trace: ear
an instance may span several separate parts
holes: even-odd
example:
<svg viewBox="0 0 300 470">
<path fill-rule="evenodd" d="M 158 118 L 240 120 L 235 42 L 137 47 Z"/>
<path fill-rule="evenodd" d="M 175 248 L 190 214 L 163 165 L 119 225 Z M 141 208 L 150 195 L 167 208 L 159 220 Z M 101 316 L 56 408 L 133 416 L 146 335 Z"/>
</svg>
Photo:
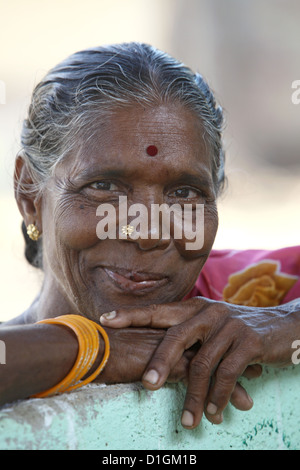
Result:
<svg viewBox="0 0 300 470">
<path fill-rule="evenodd" d="M 39 196 L 33 179 L 32 174 L 27 162 L 22 153 L 19 153 L 16 158 L 14 176 L 14 182 L 15 198 L 20 212 L 24 220 L 26 226 L 32 223 L 36 226 L 40 233 L 42 233 L 41 200 L 41 196 Z"/>
</svg>

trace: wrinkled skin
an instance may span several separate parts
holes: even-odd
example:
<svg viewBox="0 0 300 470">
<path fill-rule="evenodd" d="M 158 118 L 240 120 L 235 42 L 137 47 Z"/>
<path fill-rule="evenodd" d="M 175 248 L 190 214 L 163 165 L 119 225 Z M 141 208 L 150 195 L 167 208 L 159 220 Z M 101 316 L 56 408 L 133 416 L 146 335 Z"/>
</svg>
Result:
<svg viewBox="0 0 300 470">
<path fill-rule="evenodd" d="M 196 345 L 200 345 L 191 360 L 187 380 L 187 391 L 181 423 L 191 429 L 198 425 L 204 412 L 207 418 L 214 424 L 222 423 L 222 413 L 230 400 L 238 408 L 247 410 L 246 393 L 237 382 L 241 375 L 251 378 L 260 376 L 261 370 L 260 363 L 279 367 L 291 365 L 291 345 L 299 336 L 300 301 L 296 300 L 280 307 L 260 309 L 230 305 L 223 302 L 216 302 L 201 298 L 193 298 L 181 304 L 155 305 L 140 309 L 121 310 L 102 315 L 100 320 L 103 325 L 116 328 L 135 327 L 167 328 L 167 333 L 152 357 L 143 376 L 143 382 L 146 388 L 153 390 L 160 388 L 168 379 L 170 373 L 187 350 Z"/>
<path fill-rule="evenodd" d="M 79 138 L 76 151 L 59 163 L 41 194 L 26 194 L 19 189 L 31 183 L 30 174 L 21 155 L 16 162 L 16 199 L 26 225 L 34 223 L 43 235 L 43 261 L 45 277 L 43 287 L 37 299 L 20 318 L 13 320 L 9 324 L 29 324 L 42 319 L 70 313 L 82 315 L 99 323 L 100 314 L 117 310 L 118 314 L 115 320 L 102 320 L 109 334 L 111 345 L 111 356 L 100 379 L 106 383 L 129 382 L 143 379 L 145 387 L 156 389 L 166 382 L 184 381 L 188 387 L 183 417 L 183 425 L 191 429 L 199 424 L 203 410 L 210 421 L 217 424 L 222 421 L 222 412 L 229 400 L 239 409 L 248 411 L 252 406 L 251 399 L 237 381 L 240 376 L 256 377 L 261 373 L 260 362 L 286 362 L 286 349 L 271 356 L 273 333 L 279 328 L 272 323 L 278 312 L 258 312 L 198 298 L 182 302 L 193 286 L 212 249 L 218 225 L 216 201 L 216 189 L 213 182 L 211 157 L 203 139 L 202 125 L 190 111 L 174 104 L 148 108 L 137 107 L 120 110 L 103 122 L 95 123 L 96 132 L 91 139 Z M 128 204 L 141 203 L 150 208 L 151 204 L 204 204 L 204 245 L 196 250 L 186 250 L 186 238 L 151 238 L 151 228 L 147 239 L 99 239 L 96 230 L 99 219 L 96 214 L 99 204 L 111 204 L 118 210 L 119 196 L 127 196 Z M 158 381 L 154 384 L 146 380 L 145 370 L 158 372 Z M 148 145 L 155 145 L 159 151 L 155 157 L 149 157 L 146 152 Z M 207 406 L 209 402 L 217 407 L 216 411 Z M 153 372 L 149 376 L 153 383 Z"/>
</svg>

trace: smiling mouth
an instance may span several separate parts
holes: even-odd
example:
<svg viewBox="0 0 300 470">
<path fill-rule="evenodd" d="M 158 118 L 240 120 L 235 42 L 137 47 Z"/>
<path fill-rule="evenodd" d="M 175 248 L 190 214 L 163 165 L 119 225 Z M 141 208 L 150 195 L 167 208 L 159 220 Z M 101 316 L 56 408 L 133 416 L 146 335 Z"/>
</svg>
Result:
<svg viewBox="0 0 300 470">
<path fill-rule="evenodd" d="M 104 272 L 106 273 L 109 278 L 116 286 L 124 291 L 130 292 L 149 291 L 154 290 L 167 284 L 169 279 L 165 276 L 159 274 L 149 273 L 144 273 L 131 271 L 121 268 L 109 268 L 103 267 Z"/>
</svg>

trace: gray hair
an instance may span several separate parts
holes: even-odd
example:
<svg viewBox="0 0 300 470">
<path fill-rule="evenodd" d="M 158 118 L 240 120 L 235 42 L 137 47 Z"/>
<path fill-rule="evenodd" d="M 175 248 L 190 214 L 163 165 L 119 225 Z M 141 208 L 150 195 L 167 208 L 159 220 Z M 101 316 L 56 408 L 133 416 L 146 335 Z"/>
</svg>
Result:
<svg viewBox="0 0 300 470">
<path fill-rule="evenodd" d="M 27 192 L 41 192 L 48 179 L 52 174 L 56 165 L 78 145 L 78 138 L 90 139 L 96 131 L 96 124 L 100 115 L 104 117 L 118 108 L 131 106 L 136 103 L 145 106 L 153 106 L 164 103 L 180 103 L 194 113 L 202 123 L 204 130 L 203 137 L 212 158 L 213 177 L 216 193 L 222 191 L 225 179 L 224 172 L 224 154 L 222 141 L 223 121 L 222 108 L 217 104 L 212 91 L 202 76 L 167 54 L 147 44 L 135 43 L 124 44 L 93 48 L 75 53 L 52 69 L 34 89 L 27 117 L 24 121 L 21 137 L 22 151 L 32 177 L 33 185 L 22 188 Z"/>
</svg>

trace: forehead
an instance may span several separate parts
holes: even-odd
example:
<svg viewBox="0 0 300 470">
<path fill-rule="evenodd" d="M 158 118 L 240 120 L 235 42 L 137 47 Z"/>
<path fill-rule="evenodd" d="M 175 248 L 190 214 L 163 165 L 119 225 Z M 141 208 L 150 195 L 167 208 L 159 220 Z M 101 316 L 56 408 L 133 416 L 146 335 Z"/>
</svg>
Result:
<svg viewBox="0 0 300 470">
<path fill-rule="evenodd" d="M 115 111 L 105 118 L 100 117 L 94 121 L 90 131 L 91 137 L 84 136 L 79 143 L 78 150 L 68 162 L 71 173 L 76 173 L 95 168 L 107 169 L 116 167 L 120 170 L 129 171 L 133 170 L 142 174 L 148 173 L 155 168 L 157 177 L 160 171 L 168 169 L 168 172 L 180 172 L 189 170 L 195 172 L 199 171 L 211 178 L 211 160 L 210 153 L 205 143 L 203 126 L 199 119 L 190 111 L 176 104 L 145 108 L 139 105 Z M 152 157 L 147 154 L 147 148 L 151 145 L 157 146 L 158 153 Z"/>
</svg>

